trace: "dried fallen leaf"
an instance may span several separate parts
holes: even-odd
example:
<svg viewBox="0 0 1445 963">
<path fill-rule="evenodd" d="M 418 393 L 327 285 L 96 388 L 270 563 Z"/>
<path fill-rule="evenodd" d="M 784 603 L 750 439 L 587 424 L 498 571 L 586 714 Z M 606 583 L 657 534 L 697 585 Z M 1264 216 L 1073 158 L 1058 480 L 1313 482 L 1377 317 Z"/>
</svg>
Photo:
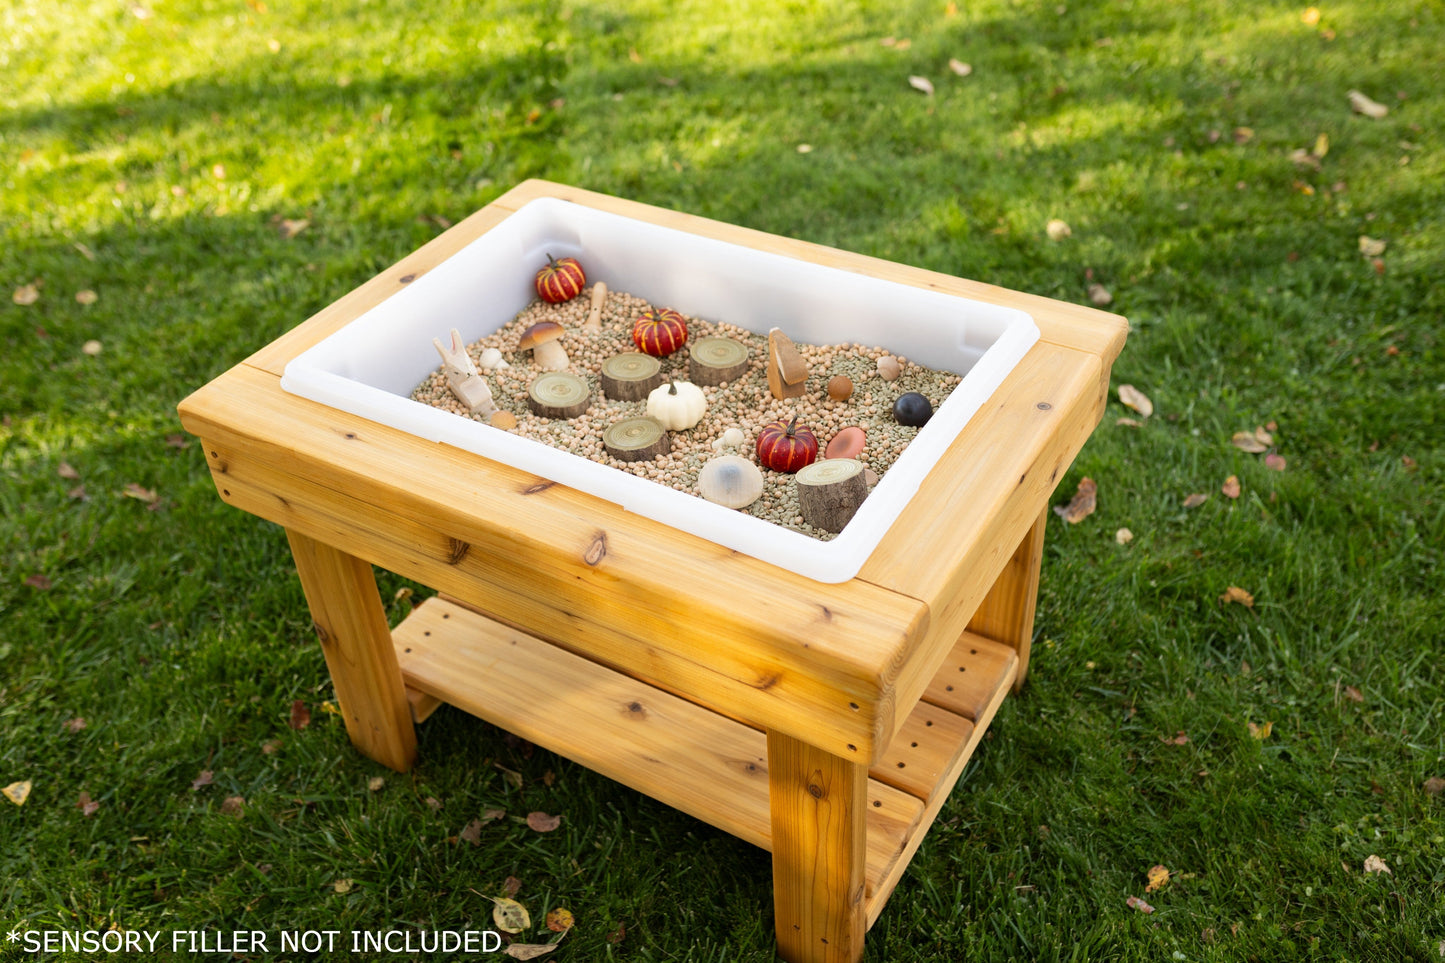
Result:
<svg viewBox="0 0 1445 963">
<path fill-rule="evenodd" d="M 100 807 L 100 803 L 92 799 L 87 791 L 81 791 L 77 799 L 76 807 L 81 810 L 83 817 L 91 817 Z"/>
<path fill-rule="evenodd" d="M 97 293 L 93 290 L 87 289 L 79 290 L 75 295 L 75 300 L 82 305 L 90 305 L 96 303 L 98 299 Z"/>
<path fill-rule="evenodd" d="M 354 887 L 354 883 L 352 879 L 348 878 L 344 878 L 333 881 L 332 886 L 335 893 L 340 894 L 345 894 L 350 892 Z"/>
<path fill-rule="evenodd" d="M 1236 499 L 1240 497 L 1241 491 L 1240 483 L 1236 475 L 1231 475 L 1226 479 L 1221 488 L 1222 494 L 1232 499 Z"/>
<path fill-rule="evenodd" d="M 427 806 L 433 811 L 440 811 L 443 807 L 443 803 L 435 797 L 428 796 L 424 801 Z"/>
<path fill-rule="evenodd" d="M 380 776 L 374 776 L 369 779 L 368 784 L 368 790 L 371 792 L 379 792 L 385 785 L 386 781 L 384 777 Z"/>
<path fill-rule="evenodd" d="M 605 937 L 606 942 L 616 945 L 625 939 L 626 931 L 625 923 L 619 923 L 616 929 L 608 933 Z"/>
<path fill-rule="evenodd" d="M 1423 788 L 1426 793 L 1433 796 L 1440 795 L 1445 792 L 1445 778 L 1437 777 L 1428 777 L 1423 784 Z"/>
<path fill-rule="evenodd" d="M 1357 703 L 1363 703 L 1364 699 L 1362 691 L 1354 685 L 1348 685 L 1343 687 L 1342 692 L 1345 697 L 1351 701 Z"/>
<path fill-rule="evenodd" d="M 1385 252 L 1387 244 L 1385 240 L 1372 238 L 1366 235 L 1360 235 L 1358 239 L 1359 252 L 1366 257 L 1377 257 Z"/>
<path fill-rule="evenodd" d="M 289 721 L 290 727 L 295 730 L 305 729 L 310 724 L 311 718 L 310 711 L 301 699 L 295 699 L 291 707 Z"/>
<path fill-rule="evenodd" d="M 39 301 L 40 293 L 38 286 L 34 284 L 27 284 L 16 288 L 11 298 L 15 304 L 22 306 L 29 306 Z"/>
<path fill-rule="evenodd" d="M 50 578 L 42 574 L 34 574 L 27 577 L 23 580 L 23 584 L 40 591 L 45 591 L 51 589 L 53 584 Z"/>
<path fill-rule="evenodd" d="M 910 86 L 930 96 L 934 94 L 934 86 L 927 78 L 916 75 L 911 75 L 908 79 Z"/>
<path fill-rule="evenodd" d="M 1269 452 L 1263 460 L 1265 467 L 1271 470 L 1283 472 L 1286 469 L 1287 463 L 1285 458 L 1274 452 Z"/>
<path fill-rule="evenodd" d="M 67 462 L 62 462 L 57 469 L 57 473 L 60 478 L 71 480 L 76 480 L 80 478 L 79 472 Z"/>
<path fill-rule="evenodd" d="M 205 787 L 210 786 L 213 782 L 213 771 L 209 770 L 202 770 L 196 778 L 191 782 L 191 787 L 193 791 L 197 791 Z"/>
<path fill-rule="evenodd" d="M 32 782 L 28 780 L 22 780 L 10 784 L 0 789 L 0 794 L 2 794 L 14 804 L 18 806 L 24 805 L 32 789 Z"/>
<path fill-rule="evenodd" d="M 531 920 L 528 912 L 522 904 L 510 898 L 491 898 L 494 904 L 492 916 L 498 928 L 513 935 L 531 927 Z"/>
<path fill-rule="evenodd" d="M 1145 418 L 1150 417 L 1154 411 L 1152 402 L 1146 395 L 1131 384 L 1121 384 L 1118 389 L 1118 395 L 1120 402 Z"/>
<path fill-rule="evenodd" d="M 481 829 L 483 824 L 481 820 L 474 819 L 467 824 L 460 832 L 458 836 L 459 841 L 466 842 L 474 845 L 479 845 Z"/>
<path fill-rule="evenodd" d="M 547 913 L 545 920 L 547 927 L 554 932 L 564 932 L 575 925 L 575 919 L 572 913 L 566 908 L 558 907 Z"/>
<path fill-rule="evenodd" d="M 1253 139 L 1254 131 L 1251 127 L 1239 126 L 1234 129 L 1232 133 L 1232 138 L 1236 144 L 1244 144 Z"/>
<path fill-rule="evenodd" d="M 796 147 L 796 152 L 802 154 L 811 153 L 814 149 L 811 144 L 803 143 L 799 143 Z"/>
<path fill-rule="evenodd" d="M 73 500 L 84 501 L 90 500 L 83 484 L 67 491 L 67 496 Z"/>
<path fill-rule="evenodd" d="M 1198 507 L 1208 501 L 1209 495 L 1204 493 L 1190 493 L 1184 500 L 1183 507 L 1187 509 L 1192 509 Z"/>
<path fill-rule="evenodd" d="M 537 959 L 553 951 L 556 947 L 557 943 L 537 944 L 526 944 L 515 943 L 507 945 L 504 949 L 505 955 L 520 960 Z"/>
<path fill-rule="evenodd" d="M 1376 855 L 1372 854 L 1367 856 L 1362 867 L 1365 873 L 1385 873 L 1393 875 L 1392 871 L 1384 861 Z"/>
<path fill-rule="evenodd" d="M 137 483 L 132 482 L 126 484 L 122 491 L 123 495 L 137 500 L 149 505 L 155 503 L 158 499 L 158 493 L 153 490 L 145 488 Z"/>
<path fill-rule="evenodd" d="M 64 722 L 61 727 L 69 733 L 74 734 L 87 728 L 86 720 L 82 717 L 75 717 Z"/>
<path fill-rule="evenodd" d="M 1159 736 L 1160 740 L 1166 744 L 1173 745 L 1184 745 L 1188 744 L 1189 740 L 1187 733 L 1181 730 L 1176 733 L 1173 737 Z"/>
<path fill-rule="evenodd" d="M 538 811 L 529 813 L 526 818 L 527 826 L 537 832 L 549 832 L 559 828 L 561 821 L 561 815 L 552 815 Z"/>
<path fill-rule="evenodd" d="M 955 58 L 951 58 L 948 63 L 949 69 L 958 76 L 964 77 L 968 76 L 972 73 L 973 69 L 970 64 L 961 61 Z"/>
<path fill-rule="evenodd" d="M 1301 15 L 1301 19 L 1304 24 L 1313 26 L 1319 22 L 1321 14 L 1320 10 L 1316 7 L 1311 6 L 1305 9 Z"/>
<path fill-rule="evenodd" d="M 238 818 L 244 815 L 246 800 L 241 796 L 233 796 L 225 798 L 220 807 L 220 812 L 224 815 L 232 816 Z"/>
<path fill-rule="evenodd" d="M 1347 94 L 1351 108 L 1356 112 L 1374 119 L 1384 118 L 1389 112 L 1386 106 L 1374 101 L 1363 93 L 1357 90 L 1350 90 Z"/>
<path fill-rule="evenodd" d="M 1301 148 L 1295 148 L 1289 153 L 1289 158 L 1292 162 L 1301 167 L 1309 167 L 1315 170 L 1319 170 L 1321 166 L 1319 158 L 1311 152 Z M 1308 193 L 1313 194 L 1312 187 Z"/>
<path fill-rule="evenodd" d="M 184 450 L 190 447 L 190 443 L 184 435 L 176 433 L 166 435 L 165 440 L 165 444 L 169 447 L 178 450 Z"/>
<path fill-rule="evenodd" d="M 1134 537 L 1133 533 L 1127 528 L 1119 528 L 1115 534 L 1115 542 L 1120 545 L 1125 545 L 1131 542 Z"/>
<path fill-rule="evenodd" d="M 308 219 L 294 219 L 284 218 L 280 220 L 277 228 L 278 232 L 283 239 L 289 239 L 293 238 L 306 229 L 310 223 Z"/>
<path fill-rule="evenodd" d="M 1050 219 L 1046 225 L 1046 236 L 1053 241 L 1060 241 L 1070 237 L 1072 233 L 1071 227 L 1064 221 L 1060 219 Z"/>
<path fill-rule="evenodd" d="M 1127 898 L 1126 902 L 1128 906 L 1141 912 L 1147 914 L 1152 914 L 1155 908 L 1143 900 L 1132 895 Z"/>
<path fill-rule="evenodd" d="M 515 898 L 522 888 L 522 882 L 519 878 L 509 875 L 504 880 L 502 889 L 505 895 L 510 898 Z"/>
<path fill-rule="evenodd" d="M 261 750 L 264 755 L 270 755 L 276 753 L 282 747 L 282 741 L 279 739 L 273 739 L 265 742 L 261 745 Z"/>
<path fill-rule="evenodd" d="M 1146 892 L 1153 892 L 1161 889 L 1169 883 L 1171 875 L 1169 870 L 1162 865 L 1155 865 L 1148 870 L 1148 882 L 1146 886 Z"/>
<path fill-rule="evenodd" d="M 96 339 L 89 339 L 82 344 L 81 351 L 88 356 L 94 357 L 100 355 L 103 350 L 103 346 L 102 342 Z"/>
<path fill-rule="evenodd" d="M 506 812 L 504 809 L 496 808 L 489 808 L 484 810 L 479 820 L 484 824 L 498 820 L 506 816 Z"/>
<path fill-rule="evenodd" d="M 1087 288 L 1087 293 L 1090 300 L 1095 306 L 1102 307 L 1112 304 L 1113 296 L 1102 284 L 1095 282 L 1089 284 Z"/>
<path fill-rule="evenodd" d="M 1254 599 L 1252 594 L 1237 586 L 1230 586 L 1218 597 L 1221 604 L 1238 603 L 1248 608 L 1254 608 Z"/>
<path fill-rule="evenodd" d="M 1143 427 L 1143 423 L 1139 420 L 1127 417 L 1118 417 L 1115 423 L 1118 426 L 1136 428 Z"/>
<path fill-rule="evenodd" d="M 1054 512 L 1070 524 L 1076 524 L 1095 511 L 1096 503 L 1097 486 L 1093 479 L 1086 477 L 1079 482 L 1075 495 L 1067 505 L 1061 506 L 1054 506 Z"/>
<path fill-rule="evenodd" d="M 1262 428 L 1257 428 L 1254 432 L 1244 431 L 1235 432 L 1232 436 L 1231 441 L 1234 446 L 1245 452 L 1258 454 L 1268 450 L 1272 437 L 1266 433 L 1261 437 Z"/>
<path fill-rule="evenodd" d="M 1268 739 L 1272 733 L 1272 721 L 1267 721 L 1261 725 L 1248 721 L 1247 726 L 1252 738 L 1262 741 Z"/>
<path fill-rule="evenodd" d="M 1330 145 L 1328 134 L 1322 131 L 1317 137 L 1316 141 L 1311 150 L 1312 155 L 1321 159 L 1325 157 L 1328 153 Z"/>
</svg>

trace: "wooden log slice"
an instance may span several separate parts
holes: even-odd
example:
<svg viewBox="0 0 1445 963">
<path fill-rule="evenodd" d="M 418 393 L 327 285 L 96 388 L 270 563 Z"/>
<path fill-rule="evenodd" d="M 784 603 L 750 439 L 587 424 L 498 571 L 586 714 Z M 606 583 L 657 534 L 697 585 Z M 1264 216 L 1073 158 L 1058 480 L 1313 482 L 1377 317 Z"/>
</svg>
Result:
<svg viewBox="0 0 1445 963">
<path fill-rule="evenodd" d="M 623 419 L 611 425 L 604 431 L 602 440 L 606 451 L 618 460 L 629 462 L 653 459 L 670 452 L 670 439 L 662 424 L 653 418 L 642 416 Z"/>
<path fill-rule="evenodd" d="M 661 363 L 658 358 L 638 352 L 626 352 L 609 357 L 602 363 L 599 378 L 603 394 L 610 399 L 628 401 L 643 401 L 653 389 L 662 385 L 665 379 L 661 371 Z"/>
<path fill-rule="evenodd" d="M 558 419 L 574 418 L 584 413 L 590 404 L 590 392 L 585 379 L 567 372 L 556 371 L 539 374 L 528 387 L 527 404 L 534 413 L 543 417 Z"/>
<path fill-rule="evenodd" d="M 801 514 L 809 525 L 834 533 L 840 532 L 861 505 L 868 491 L 862 463 L 851 459 L 822 459 L 802 468 L 794 476 Z"/>
<path fill-rule="evenodd" d="M 746 345 L 736 340 L 720 337 L 698 338 L 689 348 L 689 377 L 693 383 L 715 386 L 725 382 L 735 381 L 745 374 L 749 363 L 749 352 Z"/>
</svg>

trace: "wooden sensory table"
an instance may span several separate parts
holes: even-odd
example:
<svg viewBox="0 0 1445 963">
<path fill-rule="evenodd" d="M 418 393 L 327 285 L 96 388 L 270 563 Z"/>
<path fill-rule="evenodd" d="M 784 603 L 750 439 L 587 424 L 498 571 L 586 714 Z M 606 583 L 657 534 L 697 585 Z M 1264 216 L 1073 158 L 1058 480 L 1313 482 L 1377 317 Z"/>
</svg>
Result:
<svg viewBox="0 0 1445 963">
<path fill-rule="evenodd" d="M 1048 499 L 1100 417 L 1127 324 L 1114 315 L 533 179 L 515 188 L 192 394 L 179 405 L 183 425 L 200 439 L 222 500 L 284 526 L 351 740 L 365 755 L 402 772 L 416 760 L 415 724 L 440 703 L 452 704 L 771 852 L 778 951 L 788 962 L 852 961 L 1000 704 L 1026 677 Z M 965 428 L 853 580 L 821 584 L 639 516 L 581 491 L 286 393 L 278 382 L 287 361 L 436 265 L 531 199 L 547 196 L 834 267 L 1023 309 L 1035 317 L 1042 338 Z M 371 566 L 375 564 L 438 590 L 393 631 L 389 630 Z"/>
</svg>

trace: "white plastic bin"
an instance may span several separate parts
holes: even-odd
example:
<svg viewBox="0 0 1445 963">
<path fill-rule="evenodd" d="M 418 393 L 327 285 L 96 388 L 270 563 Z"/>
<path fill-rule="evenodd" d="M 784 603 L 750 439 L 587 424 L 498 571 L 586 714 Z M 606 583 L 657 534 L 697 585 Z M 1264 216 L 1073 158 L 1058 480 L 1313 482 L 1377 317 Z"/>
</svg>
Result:
<svg viewBox="0 0 1445 963">
<path fill-rule="evenodd" d="M 1024 312 L 853 273 L 655 225 L 557 199 L 535 199 L 469 245 L 286 365 L 282 383 L 284 390 L 435 441 L 443 442 L 608 500 L 627 509 L 818 581 L 839 583 L 853 577 L 949 444 L 1039 337 L 1032 317 Z M 698 317 L 730 323 L 763 334 L 776 325 L 798 343 L 877 345 L 916 362 L 964 376 L 838 536 L 825 542 L 531 440 L 410 400 L 409 395 L 439 364 L 432 340 L 457 327 L 468 344 L 501 328 L 534 297 L 533 276 L 548 255 L 579 257 L 592 281 Z"/>
</svg>

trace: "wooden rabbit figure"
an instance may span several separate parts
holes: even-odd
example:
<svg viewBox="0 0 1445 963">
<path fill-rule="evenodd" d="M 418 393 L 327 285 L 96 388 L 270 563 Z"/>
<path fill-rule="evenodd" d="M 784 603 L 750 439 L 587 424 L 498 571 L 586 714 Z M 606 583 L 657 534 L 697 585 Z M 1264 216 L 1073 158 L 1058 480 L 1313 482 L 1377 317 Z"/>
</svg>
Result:
<svg viewBox="0 0 1445 963">
<path fill-rule="evenodd" d="M 449 349 L 438 339 L 434 338 L 433 343 L 442 359 L 444 371 L 450 390 L 473 413 L 487 420 L 497 411 L 488 383 L 480 375 L 468 353 L 457 329 L 451 329 L 451 345 Z"/>
</svg>

